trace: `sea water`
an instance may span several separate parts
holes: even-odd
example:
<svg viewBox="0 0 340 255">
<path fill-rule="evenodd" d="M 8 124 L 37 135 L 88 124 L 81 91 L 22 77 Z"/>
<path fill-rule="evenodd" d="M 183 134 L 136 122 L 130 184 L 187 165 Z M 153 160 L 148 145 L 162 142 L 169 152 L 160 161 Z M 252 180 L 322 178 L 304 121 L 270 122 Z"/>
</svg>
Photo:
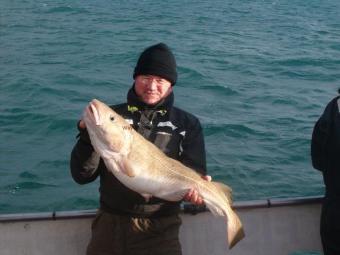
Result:
<svg viewBox="0 0 340 255">
<path fill-rule="evenodd" d="M 76 141 L 76 123 L 87 103 L 95 97 L 111 105 L 126 101 L 126 94 L 133 82 L 132 73 L 137 59 L 142 49 L 159 42 L 167 43 L 173 51 L 177 59 L 179 78 L 175 88 L 175 104 L 200 118 L 204 130 L 209 174 L 232 187 L 235 201 L 245 200 L 323 195 L 324 189 L 321 173 L 311 167 L 310 144 L 313 126 L 329 100 L 336 96 L 340 81 L 340 2 L 336 0 L 226 0 L 206 1 L 176 0 L 169 2 L 162 1 L 56 0 L 1 0 L 0 8 L 0 213 L 36 212 L 56 210 L 91 209 L 98 206 L 98 181 L 85 185 L 77 185 L 70 176 L 69 163 L 70 153 Z"/>
</svg>

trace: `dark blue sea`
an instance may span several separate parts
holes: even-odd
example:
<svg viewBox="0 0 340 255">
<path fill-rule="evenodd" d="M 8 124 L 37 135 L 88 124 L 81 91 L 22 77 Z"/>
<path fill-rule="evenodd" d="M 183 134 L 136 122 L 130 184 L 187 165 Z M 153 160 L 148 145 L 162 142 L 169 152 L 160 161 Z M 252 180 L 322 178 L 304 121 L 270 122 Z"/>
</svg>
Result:
<svg viewBox="0 0 340 255">
<path fill-rule="evenodd" d="M 340 83 L 340 2 L 336 0 L 232 0 L 198 1 L 187 0 L 161 1 L 141 0 L 137 1 L 81 0 L 1 0 L 0 5 L 0 213 L 37 212 L 56 210 L 92 209 L 98 206 L 98 182 L 80 186 L 71 179 L 69 168 L 69 157 L 77 135 L 76 123 L 87 103 L 93 98 L 97 98 L 109 104 L 124 102 L 128 90 L 133 83 L 132 72 L 139 54 L 145 47 L 158 42 L 165 42 L 171 47 L 177 59 L 179 79 L 175 87 L 175 101 L 176 105 L 198 116 L 203 126 L 206 142 L 208 170 L 215 180 L 221 181 L 232 187 L 235 201 L 323 195 L 324 189 L 321 173 L 311 167 L 310 148 L 312 128 L 329 100 L 336 96 Z"/>
</svg>

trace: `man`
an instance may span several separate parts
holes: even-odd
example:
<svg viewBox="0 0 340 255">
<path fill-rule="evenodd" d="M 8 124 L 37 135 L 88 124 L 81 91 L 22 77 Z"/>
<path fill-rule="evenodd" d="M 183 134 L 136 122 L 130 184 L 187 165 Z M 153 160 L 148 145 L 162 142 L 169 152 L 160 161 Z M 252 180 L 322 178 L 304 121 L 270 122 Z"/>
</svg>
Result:
<svg viewBox="0 0 340 255">
<path fill-rule="evenodd" d="M 179 202 L 170 202 L 154 197 L 147 201 L 139 194 L 127 188 L 114 177 L 106 168 L 102 160 L 92 147 L 84 122 L 81 119 L 78 123 L 79 138 L 71 154 L 71 171 L 73 179 L 78 183 L 83 184 L 92 182 L 100 175 L 100 208 L 92 225 L 92 236 L 87 249 L 87 255 L 108 254 L 112 255 L 121 254 L 169 254 L 174 255 L 181 254 L 181 248 L 178 237 L 181 221 L 178 215 L 179 211 Z M 211 181 L 211 176 L 206 176 L 206 159 L 203 135 L 199 120 L 192 115 L 178 108 L 173 106 L 174 99 L 173 88 L 177 80 L 176 62 L 174 56 L 166 44 L 161 43 L 149 47 L 143 51 L 139 58 L 133 73 L 134 83 L 127 96 L 127 103 L 112 106 L 113 109 L 131 123 L 132 127 L 162 150 L 166 155 L 179 161 L 202 174 L 203 178 Z M 184 200 L 197 204 L 203 204 L 202 199 L 195 190 L 190 190 Z"/>
<path fill-rule="evenodd" d="M 325 186 L 325 195 L 322 206 L 320 225 L 320 231 L 323 248 L 325 255 L 336 255 L 340 254 L 340 155 L 340 97 L 338 96 L 329 102 L 326 108 L 321 116 L 314 126 L 311 145 L 311 149 L 312 163 L 314 168 L 322 172 Z"/>
</svg>

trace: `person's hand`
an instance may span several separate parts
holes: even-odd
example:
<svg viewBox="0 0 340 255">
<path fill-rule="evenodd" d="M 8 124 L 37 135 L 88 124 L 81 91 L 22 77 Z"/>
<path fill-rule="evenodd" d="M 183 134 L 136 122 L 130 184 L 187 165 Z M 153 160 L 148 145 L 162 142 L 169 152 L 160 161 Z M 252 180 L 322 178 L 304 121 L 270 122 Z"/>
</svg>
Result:
<svg viewBox="0 0 340 255">
<path fill-rule="evenodd" d="M 86 126 L 85 122 L 81 119 L 77 122 L 77 126 L 79 133 L 79 135 L 78 135 L 81 139 L 83 141 L 89 144 L 91 144 L 91 142 L 88 132 L 86 128 Z"/>
<path fill-rule="evenodd" d="M 81 119 L 78 124 L 78 127 L 82 129 L 85 129 L 86 127 L 85 122 Z"/>
<path fill-rule="evenodd" d="M 190 189 L 186 195 L 185 194 L 184 201 L 186 201 L 196 205 L 203 205 L 204 203 L 204 202 L 203 198 L 199 195 L 197 190 L 193 189 Z M 209 175 L 204 175 L 206 176 L 202 176 L 203 179 L 207 181 L 211 181 L 212 179 L 213 178 Z"/>
</svg>

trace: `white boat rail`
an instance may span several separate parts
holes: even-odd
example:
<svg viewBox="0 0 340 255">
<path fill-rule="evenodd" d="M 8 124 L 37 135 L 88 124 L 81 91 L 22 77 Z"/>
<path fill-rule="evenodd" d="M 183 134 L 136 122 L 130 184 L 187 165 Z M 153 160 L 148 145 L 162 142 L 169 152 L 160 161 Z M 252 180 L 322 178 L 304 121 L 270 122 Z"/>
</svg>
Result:
<svg viewBox="0 0 340 255">
<path fill-rule="evenodd" d="M 24 221 L 47 220 L 69 219 L 82 218 L 92 218 L 95 216 L 97 209 L 92 209 L 90 210 L 83 210 L 61 211 L 46 212 L 30 213 L 20 213 L 4 214 L 0 214 L 0 222 L 11 222 Z M 314 196 L 312 197 L 303 197 L 275 199 L 258 200 L 246 201 L 239 201 L 234 203 L 233 207 L 235 210 L 242 209 L 269 208 L 273 207 L 288 206 L 300 205 L 313 204 L 320 204 L 323 198 L 324 197 L 318 196 Z M 182 204 L 181 211 L 184 213 L 195 214 L 206 211 L 208 210 L 204 207 L 193 206 L 190 204 Z"/>
<path fill-rule="evenodd" d="M 240 217 L 245 229 L 246 237 L 232 249 L 228 249 L 226 239 L 226 225 L 223 217 L 215 217 L 203 207 L 193 207 L 189 204 L 183 204 L 181 216 L 183 223 L 180 233 L 180 238 L 184 255 L 194 254 L 201 255 L 223 255 L 227 254 L 234 255 L 244 255 L 248 254 L 263 255 L 294 255 L 321 254 L 321 246 L 319 234 L 319 222 L 322 197 L 303 197 L 299 198 L 271 199 L 252 201 L 240 201 L 234 203 L 234 208 Z M 81 210 L 79 211 L 62 211 L 34 213 L 0 214 L 0 247 L 1 255 L 33 254 L 38 255 L 53 254 L 76 255 L 83 255 L 90 236 L 91 222 L 97 210 Z"/>
</svg>

